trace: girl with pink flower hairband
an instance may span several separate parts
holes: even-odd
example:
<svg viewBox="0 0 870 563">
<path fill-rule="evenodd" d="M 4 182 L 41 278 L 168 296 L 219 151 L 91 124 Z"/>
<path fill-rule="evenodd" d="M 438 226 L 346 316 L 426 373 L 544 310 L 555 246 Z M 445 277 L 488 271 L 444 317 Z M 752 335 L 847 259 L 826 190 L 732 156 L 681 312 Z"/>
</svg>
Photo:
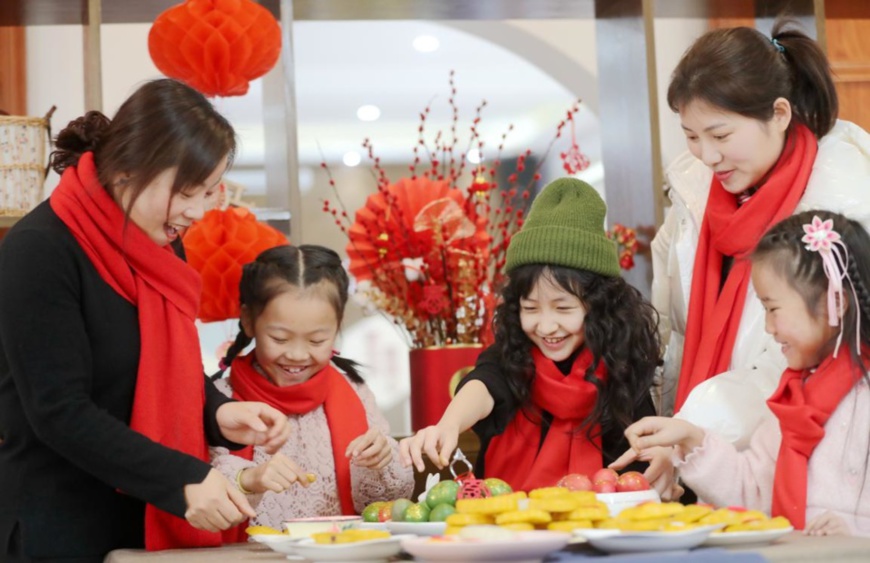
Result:
<svg viewBox="0 0 870 563">
<path fill-rule="evenodd" d="M 776 417 L 763 423 L 752 435 L 748 449 L 741 451 L 719 434 L 678 418 L 646 417 L 625 430 L 632 449 L 622 457 L 627 461 L 654 447 L 675 445 L 675 464 L 683 481 L 705 500 L 717 506 L 740 505 L 787 518 L 807 535 L 870 535 L 870 487 L 868 483 L 868 460 L 870 456 L 870 361 L 870 260 L 870 236 L 859 223 L 827 211 L 806 211 L 783 220 L 765 234 L 751 256 L 753 285 L 765 310 L 765 330 L 775 339 L 788 363 L 777 389 L 766 403 Z"/>
</svg>

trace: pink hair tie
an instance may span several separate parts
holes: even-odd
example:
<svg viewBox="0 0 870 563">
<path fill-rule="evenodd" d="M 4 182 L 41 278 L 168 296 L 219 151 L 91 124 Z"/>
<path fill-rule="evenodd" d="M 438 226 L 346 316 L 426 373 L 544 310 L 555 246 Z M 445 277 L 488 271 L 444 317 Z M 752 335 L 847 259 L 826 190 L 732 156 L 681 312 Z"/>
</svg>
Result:
<svg viewBox="0 0 870 563">
<path fill-rule="evenodd" d="M 221 371 L 226 370 L 229 366 L 226 362 L 226 358 L 221 358 L 219 361 L 218 366 Z"/>
<path fill-rule="evenodd" d="M 830 326 L 838 326 L 844 314 L 844 301 L 843 279 L 848 280 L 854 298 L 853 306 L 857 306 L 858 302 L 857 295 L 852 281 L 848 274 L 849 252 L 839 233 L 833 230 L 833 219 L 823 221 L 817 216 L 813 216 L 812 223 L 802 225 L 805 234 L 800 241 L 806 243 L 805 248 L 810 251 L 818 252 L 822 260 L 824 272 L 829 281 L 827 292 L 828 322 Z M 860 351 L 860 314 L 856 314 L 856 350 Z M 841 326 L 833 355 L 836 358 L 842 340 L 843 330 Z"/>
</svg>

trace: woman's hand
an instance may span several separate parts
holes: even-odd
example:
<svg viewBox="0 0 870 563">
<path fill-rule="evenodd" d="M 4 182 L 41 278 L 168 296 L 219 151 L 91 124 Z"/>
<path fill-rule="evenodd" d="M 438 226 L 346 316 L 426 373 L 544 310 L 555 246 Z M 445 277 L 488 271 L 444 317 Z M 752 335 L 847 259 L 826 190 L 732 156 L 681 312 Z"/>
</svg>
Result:
<svg viewBox="0 0 870 563">
<path fill-rule="evenodd" d="M 286 415 L 274 408 L 264 403 L 258 402 L 249 402 L 231 401 L 220 406 L 216 411 L 217 422 L 223 437 L 238 444 L 255 445 L 263 447 L 268 454 L 273 454 L 281 448 L 289 437 L 291 429 Z"/>
<path fill-rule="evenodd" d="M 261 493 L 268 491 L 279 493 L 289 489 L 294 483 L 298 483 L 305 487 L 310 486 L 310 481 L 305 471 L 292 460 L 280 453 L 275 453 L 270 460 L 255 467 L 244 469 L 239 477 L 242 486 L 245 490 L 255 493 Z"/>
<path fill-rule="evenodd" d="M 639 421 L 629 426 L 625 431 L 625 435 L 633 449 L 640 454 L 645 450 L 659 446 L 669 447 L 678 446 L 682 448 L 684 455 L 702 444 L 705 434 L 704 430 L 682 419 L 663 417 L 645 417 Z"/>
<path fill-rule="evenodd" d="M 831 536 L 836 535 L 843 536 L 847 536 L 851 535 L 851 531 L 844 519 L 830 511 L 827 511 L 808 522 L 803 532 L 805 535 L 822 536 Z"/>
<path fill-rule="evenodd" d="M 421 454 L 425 453 L 439 470 L 448 465 L 450 457 L 457 446 L 459 434 L 458 429 L 445 426 L 440 423 L 437 425 L 429 426 L 420 430 L 413 436 L 403 439 L 400 443 L 400 459 L 403 466 L 407 467 L 413 464 L 419 472 L 423 472 L 426 468 Z"/>
<path fill-rule="evenodd" d="M 254 518 L 256 514 L 244 495 L 228 482 L 218 470 L 211 469 L 204 480 L 198 484 L 192 484 L 184 486 L 184 494 L 187 505 L 185 519 L 195 528 L 213 532 L 218 532 L 239 524 L 248 518 Z"/>
<path fill-rule="evenodd" d="M 375 469 L 382 469 L 388 465 L 392 459 L 392 449 L 388 440 L 381 432 L 374 428 L 371 428 L 364 434 L 351 441 L 346 450 L 345 455 L 351 458 L 352 462 L 357 466 Z"/>
</svg>

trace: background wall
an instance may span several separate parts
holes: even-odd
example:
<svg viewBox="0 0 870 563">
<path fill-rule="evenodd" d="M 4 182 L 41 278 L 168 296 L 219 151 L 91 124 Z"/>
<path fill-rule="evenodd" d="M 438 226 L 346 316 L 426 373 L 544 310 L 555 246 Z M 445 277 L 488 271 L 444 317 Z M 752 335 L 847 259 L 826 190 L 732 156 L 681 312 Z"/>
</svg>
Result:
<svg viewBox="0 0 870 563">
<path fill-rule="evenodd" d="M 538 124 L 521 138 L 521 144 L 542 152 L 570 101 L 579 96 L 585 104 L 576 129 L 580 146 L 594 163 L 583 175 L 606 196 L 598 142 L 597 106 L 598 94 L 594 20 L 497 22 L 452 22 L 444 26 L 444 33 L 466 34 L 475 55 L 454 52 L 424 61 L 426 73 L 443 77 L 425 95 L 420 92 L 383 111 L 410 115 L 410 122 L 388 119 L 362 124 L 346 112 L 335 86 L 335 77 L 307 56 L 324 47 L 316 42 L 326 38 L 336 49 L 359 50 L 359 38 L 354 36 L 353 22 L 341 22 L 342 33 L 336 33 L 328 22 L 301 22 L 294 25 L 298 90 L 312 89 L 319 98 L 299 96 L 300 179 L 304 223 L 303 242 L 343 249 L 347 240 L 322 210 L 322 199 L 332 197 L 319 161 L 326 131 L 336 130 L 348 147 L 358 148 L 363 136 L 369 136 L 386 154 L 386 174 L 395 180 L 406 174 L 411 143 L 397 136 L 396 130 L 416 126 L 416 113 L 428 102 L 444 104 L 447 71 L 458 66 L 457 84 L 469 107 L 476 105 L 481 91 L 490 104 L 491 130 L 500 132 L 508 122 L 517 122 L 519 130 L 529 119 Z M 41 115 L 52 105 L 57 106 L 52 128 L 56 131 L 84 112 L 82 30 L 79 26 L 31 26 L 27 28 L 27 113 Z M 347 310 L 340 350 L 367 365 L 367 380 L 387 413 L 396 434 L 409 432 L 408 407 L 407 347 L 401 331 L 380 315 L 367 314 L 363 307 L 352 303 Z M 160 76 L 146 52 L 147 24 L 108 24 L 102 26 L 103 110 L 110 116 L 141 81 Z M 261 86 L 257 80 L 245 99 L 214 99 L 214 104 L 237 126 L 243 143 L 232 178 L 250 187 L 246 200 L 256 204 L 264 200 L 265 183 L 262 172 Z M 685 49 L 707 28 L 703 19 L 660 19 L 655 22 L 656 52 L 659 98 L 664 101 L 668 75 Z M 348 210 L 358 209 L 375 189 L 370 171 L 363 165 L 351 168 L 340 163 L 340 153 L 330 148 L 323 152 Z M 235 321 L 200 326 L 206 369 L 216 369 L 216 348 L 235 335 Z M 659 109 L 663 155 L 666 162 L 686 148 L 677 117 L 663 104 Z M 391 61 L 358 54 L 347 63 L 361 68 L 354 81 L 378 75 L 378 67 Z M 544 180 L 563 174 L 557 155 L 566 146 L 557 146 L 544 168 Z M 484 65 L 496 66 L 505 77 L 481 85 L 479 76 Z M 380 78 L 384 88 L 408 78 L 406 69 L 394 68 L 388 78 Z M 423 25 L 438 32 L 439 25 L 431 22 L 390 22 L 396 26 Z M 323 117 L 322 98 L 334 98 L 336 109 Z M 45 185 L 50 188 L 57 182 L 52 175 Z M 405 152 L 395 155 L 393 142 Z M 467 110 L 462 120 L 471 120 Z M 332 29 L 327 38 L 324 29 Z"/>
</svg>

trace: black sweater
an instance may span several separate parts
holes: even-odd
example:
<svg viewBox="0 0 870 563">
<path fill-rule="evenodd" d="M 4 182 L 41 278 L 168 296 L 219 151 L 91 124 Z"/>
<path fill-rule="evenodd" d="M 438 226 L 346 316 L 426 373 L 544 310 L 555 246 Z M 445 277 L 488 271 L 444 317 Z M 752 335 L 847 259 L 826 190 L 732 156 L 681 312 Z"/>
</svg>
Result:
<svg viewBox="0 0 870 563">
<path fill-rule="evenodd" d="M 117 548 L 144 546 L 144 501 L 183 518 L 185 508 L 183 486 L 201 482 L 211 468 L 208 463 L 160 445 L 129 428 L 140 352 L 140 338 L 137 309 L 105 283 L 73 236 L 45 201 L 10 230 L 0 245 L 0 482 L 0 555 L 7 553 L 16 525 L 26 554 L 36 558 L 99 556 Z M 214 445 L 232 445 L 221 438 L 215 419 L 216 409 L 228 399 L 207 382 L 205 418 L 207 438 Z M 172 385 L 172 373 L 166 375 L 166 385 Z M 198 347 L 188 353 L 200 354 Z"/>
<path fill-rule="evenodd" d="M 510 391 L 507 381 L 502 372 L 498 360 L 498 353 L 494 347 L 490 347 L 481 354 L 474 369 L 459 384 L 457 391 L 470 380 L 477 380 L 483 383 L 494 400 L 494 406 L 490 415 L 476 423 L 472 428 L 480 441 L 480 448 L 475 467 L 475 475 L 491 477 L 485 473 L 485 457 L 488 446 L 493 437 L 501 434 L 517 412 L 519 404 Z M 630 447 L 623 433 L 623 429 L 614 424 L 605 412 L 601 425 L 602 460 L 605 467 L 624 453 Z M 536 455 L 544 441 L 553 417 L 550 413 L 542 412 L 541 438 L 537 444 L 529 444 L 529 455 Z M 651 395 L 647 395 L 646 399 L 635 411 L 634 421 L 646 416 L 655 416 L 655 410 Z M 557 367 L 565 375 L 569 374 L 578 351 L 565 361 L 556 363 Z M 635 462 L 624 469 L 644 472 L 648 464 L 644 462 Z"/>
</svg>

